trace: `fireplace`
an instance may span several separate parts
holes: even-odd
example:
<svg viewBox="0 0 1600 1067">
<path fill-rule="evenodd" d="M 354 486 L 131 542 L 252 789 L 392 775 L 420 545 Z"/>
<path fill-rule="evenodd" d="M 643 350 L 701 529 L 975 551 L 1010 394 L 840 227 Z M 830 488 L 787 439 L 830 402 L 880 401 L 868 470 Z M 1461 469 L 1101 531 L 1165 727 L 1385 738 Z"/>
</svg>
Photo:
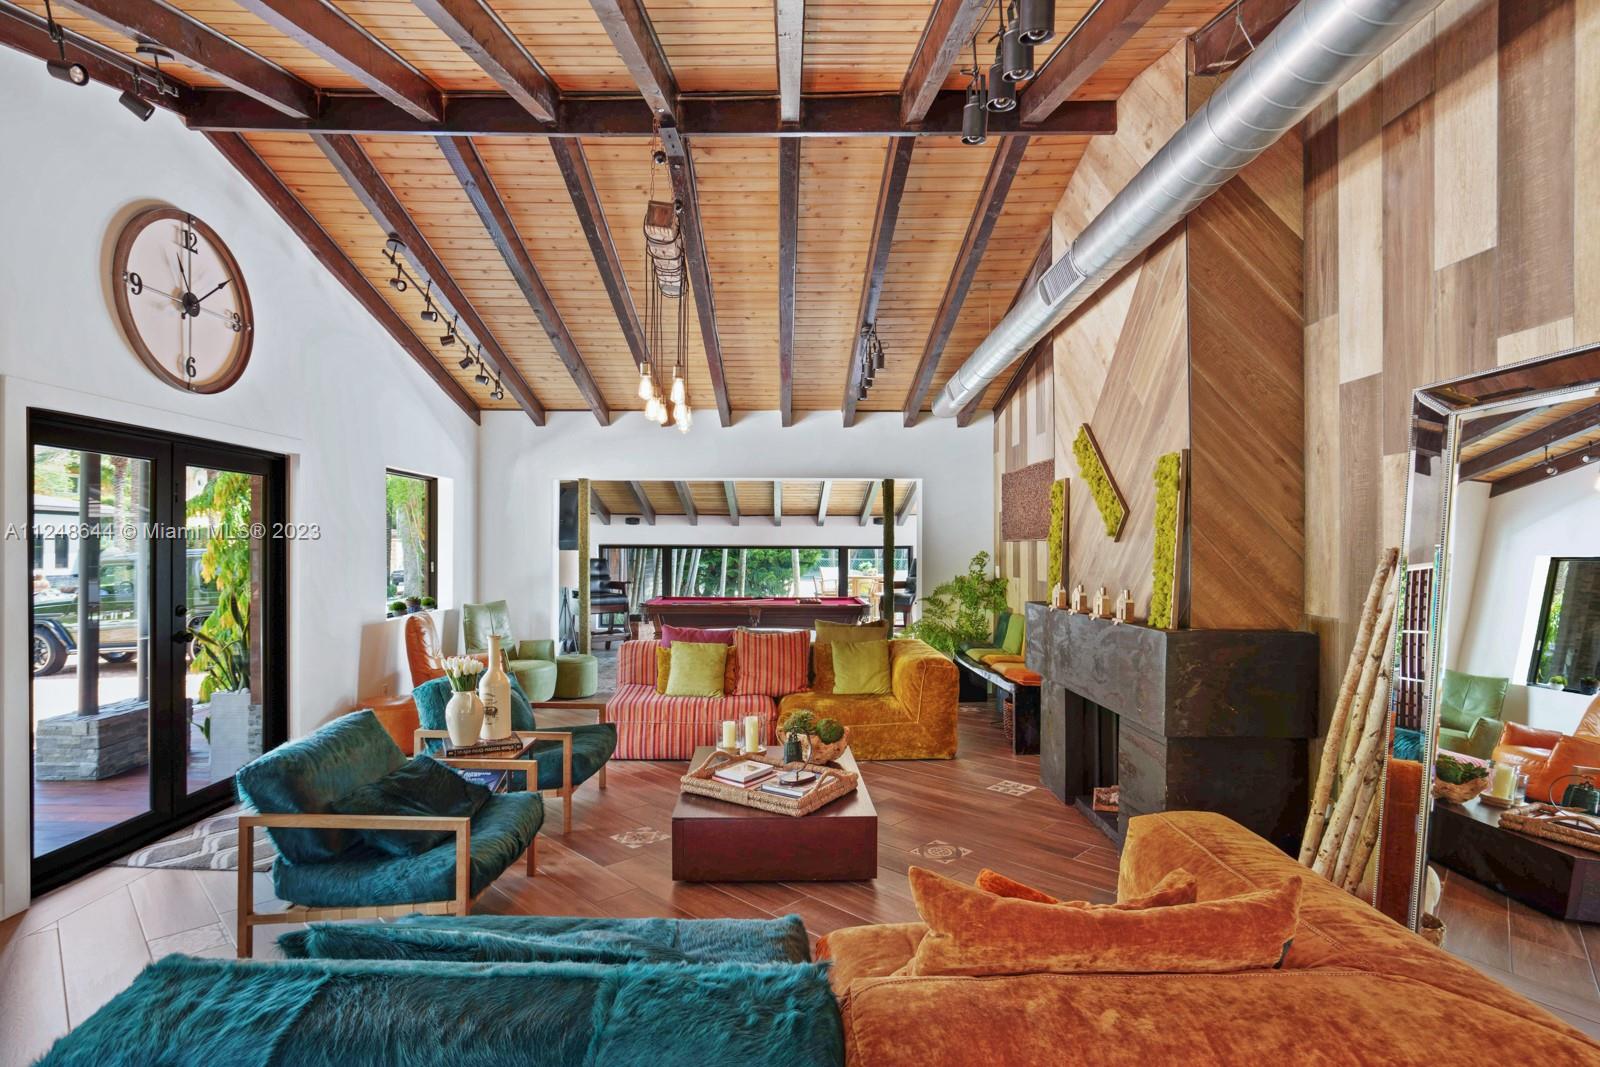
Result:
<svg viewBox="0 0 1600 1067">
<path fill-rule="evenodd" d="M 1058 798 L 1088 809 L 1090 792 L 1097 786 L 1120 786 L 1120 811 L 1101 826 L 1118 841 L 1132 816 L 1174 809 L 1212 810 L 1225 814 L 1288 850 L 1297 847 L 1307 808 L 1308 743 L 1316 732 L 1318 651 L 1316 635 L 1293 631 L 1163 630 L 1113 623 L 1032 603 L 1028 604 L 1028 666 L 1041 674 L 1041 779 Z"/>
</svg>

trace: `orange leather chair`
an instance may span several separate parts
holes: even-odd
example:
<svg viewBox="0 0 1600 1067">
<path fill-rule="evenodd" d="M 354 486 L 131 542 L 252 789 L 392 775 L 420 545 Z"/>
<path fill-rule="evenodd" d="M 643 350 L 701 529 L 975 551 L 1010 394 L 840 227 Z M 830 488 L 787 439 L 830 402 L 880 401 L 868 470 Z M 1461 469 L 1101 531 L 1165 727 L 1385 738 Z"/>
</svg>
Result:
<svg viewBox="0 0 1600 1067">
<path fill-rule="evenodd" d="M 1600 766 L 1600 695 L 1590 704 L 1572 735 L 1510 722 L 1504 724 L 1499 742 L 1492 752 L 1493 762 L 1519 767 L 1529 776 L 1528 795 L 1530 800 L 1548 801 L 1551 788 L 1564 776 L 1571 774 L 1574 766 Z"/>
<path fill-rule="evenodd" d="M 404 625 L 404 635 L 407 658 L 413 688 L 444 675 L 443 658 L 439 637 L 431 615 L 424 612 L 407 616 Z M 487 654 L 480 654 L 474 657 L 487 663 Z"/>
</svg>

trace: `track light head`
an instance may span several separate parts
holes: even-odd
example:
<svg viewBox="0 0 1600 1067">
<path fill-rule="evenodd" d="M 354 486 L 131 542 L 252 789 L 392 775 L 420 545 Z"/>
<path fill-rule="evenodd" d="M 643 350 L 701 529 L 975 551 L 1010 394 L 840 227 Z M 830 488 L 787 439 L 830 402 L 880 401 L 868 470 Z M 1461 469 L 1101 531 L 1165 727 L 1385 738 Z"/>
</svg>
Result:
<svg viewBox="0 0 1600 1067">
<path fill-rule="evenodd" d="M 437 321 L 439 317 L 437 312 L 431 305 L 424 308 L 419 314 L 422 320 L 428 322 L 433 322 Z"/>
<path fill-rule="evenodd" d="M 1035 45 L 1049 41 L 1054 35 L 1054 23 L 1055 19 L 1054 0 L 1019 0 L 1019 8 L 1015 20 L 1019 26 L 1021 39 L 1026 44 Z"/>
<path fill-rule="evenodd" d="M 463 370 L 469 369 L 475 361 L 473 357 L 470 355 L 464 355 L 458 362 L 458 366 Z"/>
<path fill-rule="evenodd" d="M 63 59 L 46 60 L 47 69 L 51 76 L 74 85 L 81 86 L 88 84 L 90 79 L 86 68 L 81 64 L 68 62 Z"/>
<path fill-rule="evenodd" d="M 490 382 L 490 378 L 484 366 L 480 361 L 477 372 L 474 376 L 474 381 L 481 386 L 487 386 Z"/>
<path fill-rule="evenodd" d="M 153 104 L 149 103 L 133 93 L 126 90 L 119 95 L 118 103 L 141 121 L 148 121 L 155 109 Z"/>
<path fill-rule="evenodd" d="M 975 73 L 968 87 L 966 99 L 963 110 L 962 135 L 962 143 L 968 145 L 976 145 L 984 143 L 986 139 L 986 118 L 985 113 L 986 97 L 982 75 Z"/>
<path fill-rule="evenodd" d="M 990 93 L 986 105 L 989 111 L 997 113 L 1009 112 L 1017 108 L 1016 84 L 1005 77 L 1002 61 L 998 54 L 995 63 L 991 66 L 988 82 Z"/>
<path fill-rule="evenodd" d="M 1004 33 L 1001 38 L 1001 60 L 1004 81 L 1013 83 L 1023 81 L 1033 77 L 1035 72 L 1033 63 L 1032 48 L 1022 40 L 1017 24 L 1013 23 Z"/>
</svg>

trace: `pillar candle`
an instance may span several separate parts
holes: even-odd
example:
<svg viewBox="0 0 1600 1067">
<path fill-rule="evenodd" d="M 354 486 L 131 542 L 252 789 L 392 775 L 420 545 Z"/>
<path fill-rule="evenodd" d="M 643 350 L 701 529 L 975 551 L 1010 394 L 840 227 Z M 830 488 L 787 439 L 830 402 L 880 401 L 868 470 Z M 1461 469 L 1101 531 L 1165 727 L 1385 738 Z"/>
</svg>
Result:
<svg viewBox="0 0 1600 1067">
<path fill-rule="evenodd" d="M 722 722 L 721 748 L 731 750 L 737 748 L 737 724 L 735 720 L 726 720 Z"/>
<path fill-rule="evenodd" d="M 745 751 L 753 752 L 761 748 L 761 720 L 759 716 L 749 715 L 744 718 L 745 738 Z"/>
<path fill-rule="evenodd" d="M 1515 767 L 1508 764 L 1498 764 L 1493 767 L 1491 774 L 1490 791 L 1496 798 L 1509 801 L 1513 799 L 1517 774 Z"/>
</svg>

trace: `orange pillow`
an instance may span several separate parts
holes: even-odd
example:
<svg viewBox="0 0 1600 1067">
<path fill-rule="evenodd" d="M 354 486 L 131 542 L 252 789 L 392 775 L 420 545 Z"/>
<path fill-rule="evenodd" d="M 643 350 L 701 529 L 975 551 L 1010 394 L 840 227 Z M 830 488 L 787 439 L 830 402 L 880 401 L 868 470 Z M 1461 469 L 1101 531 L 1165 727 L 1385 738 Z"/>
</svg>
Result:
<svg viewBox="0 0 1600 1067">
<path fill-rule="evenodd" d="M 914 866 L 908 876 L 919 915 L 929 928 L 909 965 L 909 975 L 994 975 L 1040 973 L 1223 973 L 1280 966 L 1297 928 L 1301 881 L 1297 875 L 1273 887 L 1218 900 L 1138 910 L 1066 907 L 996 896 Z"/>
<path fill-rule="evenodd" d="M 810 631 L 804 630 L 762 632 L 739 629 L 734 634 L 734 648 L 741 665 L 736 688 L 730 692 L 740 695 L 783 696 L 806 689 L 809 681 Z"/>
<path fill-rule="evenodd" d="M 1169 872 L 1146 894 L 1110 905 L 1097 905 L 1090 902 L 1077 900 L 1063 901 L 985 867 L 979 873 L 975 882 L 976 887 L 996 896 L 1030 901 L 1038 903 L 1076 907 L 1109 907 L 1125 910 L 1132 910 L 1195 903 L 1197 899 L 1197 882 L 1194 876 L 1180 868 Z"/>
<path fill-rule="evenodd" d="M 1549 802 L 1553 791 L 1555 803 L 1560 804 L 1564 790 L 1578 779 L 1572 777 L 1575 767 L 1600 767 L 1600 738 L 1588 736 L 1583 737 L 1563 735 L 1556 743 L 1550 756 L 1542 766 L 1530 765 L 1527 795 L 1529 801 Z"/>
<path fill-rule="evenodd" d="M 657 693 L 665 695 L 670 671 L 671 653 L 671 646 L 658 646 L 655 651 L 657 669 L 655 686 Z M 735 650 L 730 647 L 727 655 L 724 676 L 723 691 L 725 695 L 733 694 L 737 676 L 737 659 Z"/>
</svg>

